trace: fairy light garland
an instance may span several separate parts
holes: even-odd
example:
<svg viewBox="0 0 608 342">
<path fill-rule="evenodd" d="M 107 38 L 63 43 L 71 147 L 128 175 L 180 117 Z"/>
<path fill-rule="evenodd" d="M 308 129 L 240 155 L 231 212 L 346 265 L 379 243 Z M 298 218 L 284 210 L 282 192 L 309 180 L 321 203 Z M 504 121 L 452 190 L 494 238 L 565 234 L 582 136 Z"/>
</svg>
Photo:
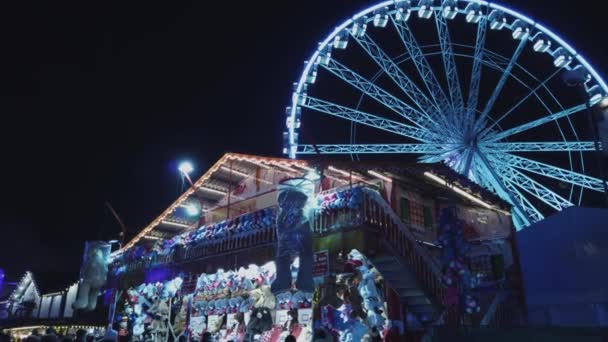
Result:
<svg viewBox="0 0 608 342">
<path fill-rule="evenodd" d="M 288 168 L 291 166 L 296 166 L 303 167 L 307 166 L 307 162 L 299 160 L 293 160 L 285 161 L 285 159 L 257 157 L 240 154 L 228 153 L 221 158 L 202 176 L 194 183 L 194 187 L 189 188 L 167 209 L 147 226 L 143 229 L 130 241 L 121 248 L 110 255 L 112 260 L 132 247 L 151 231 L 159 225 L 196 191 L 195 189 L 201 188 L 206 181 L 212 177 L 214 173 L 222 167 L 227 161 L 243 161 L 255 164 L 261 167 L 270 168 L 267 165 L 283 168 Z M 293 173 L 297 171 L 290 169 Z"/>
</svg>

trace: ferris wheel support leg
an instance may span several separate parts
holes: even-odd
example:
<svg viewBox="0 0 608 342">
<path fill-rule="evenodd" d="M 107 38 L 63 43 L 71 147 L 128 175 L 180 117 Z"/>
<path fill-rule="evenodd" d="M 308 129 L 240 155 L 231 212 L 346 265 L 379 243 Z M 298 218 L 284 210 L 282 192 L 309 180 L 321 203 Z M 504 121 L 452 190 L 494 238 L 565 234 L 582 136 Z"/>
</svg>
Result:
<svg viewBox="0 0 608 342">
<path fill-rule="evenodd" d="M 499 178 L 482 152 L 477 154 L 482 165 L 485 176 L 494 187 L 498 194 L 513 205 L 513 210 L 519 215 L 525 226 L 528 226 L 532 223 L 521 206 L 521 204 L 516 200 L 511 192 L 506 189 L 504 184 L 500 180 L 500 176 Z"/>
</svg>

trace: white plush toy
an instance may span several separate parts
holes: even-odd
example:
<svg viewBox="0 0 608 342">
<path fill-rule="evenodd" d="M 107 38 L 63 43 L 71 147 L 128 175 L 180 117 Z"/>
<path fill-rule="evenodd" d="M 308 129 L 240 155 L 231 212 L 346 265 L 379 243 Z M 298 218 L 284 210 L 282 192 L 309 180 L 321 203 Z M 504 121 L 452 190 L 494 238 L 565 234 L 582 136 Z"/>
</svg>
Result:
<svg viewBox="0 0 608 342">
<path fill-rule="evenodd" d="M 385 322 L 383 315 L 384 308 L 375 283 L 375 274 L 368 262 L 366 257 L 354 248 L 348 255 L 349 260 L 355 261 L 355 267 L 361 275 L 361 280 L 358 286 L 359 293 L 363 300 L 363 306 L 367 312 L 367 318 L 368 324 L 372 327 L 376 327 L 378 331 L 383 331 Z"/>
</svg>

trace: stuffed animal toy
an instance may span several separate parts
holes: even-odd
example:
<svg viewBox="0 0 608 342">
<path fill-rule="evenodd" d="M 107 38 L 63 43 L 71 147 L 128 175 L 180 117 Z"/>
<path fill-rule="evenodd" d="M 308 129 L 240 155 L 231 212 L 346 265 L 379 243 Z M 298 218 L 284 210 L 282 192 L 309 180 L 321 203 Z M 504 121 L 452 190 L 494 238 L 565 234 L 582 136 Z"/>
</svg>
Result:
<svg viewBox="0 0 608 342">
<path fill-rule="evenodd" d="M 278 294 L 276 297 L 277 305 L 277 309 L 286 310 L 284 309 L 289 309 L 291 308 L 292 296 L 291 292 L 285 292 Z"/>
<path fill-rule="evenodd" d="M 150 332 L 152 336 L 154 336 L 157 341 L 163 341 L 167 338 L 169 331 L 168 323 L 169 307 L 167 302 L 163 299 L 157 298 L 153 306 L 148 310 L 148 314 L 153 316 L 150 326 Z"/>
<path fill-rule="evenodd" d="M 201 314 L 206 314 L 207 307 L 208 305 L 208 301 L 204 300 L 196 300 L 194 303 L 194 307 L 197 312 Z"/>
<path fill-rule="evenodd" d="M 250 292 L 250 296 L 255 302 L 254 307 L 258 308 L 259 307 L 276 307 L 276 299 L 268 286 L 263 285 L 255 289 Z"/>
<path fill-rule="evenodd" d="M 272 292 L 278 293 L 290 290 L 292 287 L 292 277 L 290 267 L 295 257 L 298 256 L 300 261 L 298 276 L 296 280 L 296 288 L 302 291 L 309 292 L 314 292 L 314 286 L 313 277 L 311 277 L 313 264 L 312 235 L 308 219 L 304 214 L 304 209 L 309 197 L 297 189 L 282 189 L 278 197 L 279 210 L 276 223 L 277 247 L 276 260 L 276 279 L 272 284 Z"/>
<path fill-rule="evenodd" d="M 209 281 L 208 276 L 208 275 L 204 273 L 202 274 L 201 274 L 197 280 L 196 291 L 204 291 L 208 289 L 206 288 Z"/>
<path fill-rule="evenodd" d="M 80 273 L 80 282 L 76 301 L 72 304 L 72 308 L 76 310 L 82 310 L 91 311 L 96 308 L 98 292 L 105 285 L 107 278 L 109 258 L 111 250 L 111 244 L 101 241 L 88 241 L 85 245 L 84 257 Z"/>
<path fill-rule="evenodd" d="M 253 310 L 250 320 L 247 325 L 246 332 L 245 336 L 243 341 L 248 342 L 252 342 L 256 340 L 259 336 L 268 331 L 272 329 L 273 322 L 270 309 L 266 307 L 258 307 Z"/>
<path fill-rule="evenodd" d="M 255 302 L 255 299 L 251 297 L 245 299 L 240 303 L 239 308 L 239 312 L 244 313 L 253 310 Z"/>
<path fill-rule="evenodd" d="M 331 331 L 333 335 L 337 335 L 340 342 L 349 342 L 362 341 L 364 336 L 368 330 L 366 326 L 357 319 L 353 318 L 351 314 L 351 307 L 349 303 L 345 302 L 337 309 L 329 305 L 322 308 L 322 322 L 323 326 Z"/>
<path fill-rule="evenodd" d="M 228 312 L 229 303 L 227 299 L 220 299 L 216 301 L 216 314 L 221 315 L 227 314 Z"/>
<path fill-rule="evenodd" d="M 226 317 L 224 316 L 222 317 L 221 317 L 212 324 L 208 324 L 208 330 L 211 334 L 215 334 L 219 332 L 224 324 L 225 324 Z"/>
<path fill-rule="evenodd" d="M 133 335 L 136 339 L 137 338 L 141 337 L 145 331 L 144 321 L 146 317 L 145 315 L 138 315 L 133 324 Z"/>
<path fill-rule="evenodd" d="M 207 305 L 205 315 L 215 315 L 216 313 L 216 300 L 210 300 Z"/>
<path fill-rule="evenodd" d="M 243 301 L 242 297 L 238 296 L 237 297 L 231 298 L 228 302 L 228 313 L 238 313 L 240 305 Z"/>
<path fill-rule="evenodd" d="M 187 296 L 182 299 L 180 304 L 179 306 L 179 310 L 176 315 L 175 318 L 173 326 L 175 334 L 178 335 L 185 331 L 188 307 L 189 296 L 188 298 Z"/>
<path fill-rule="evenodd" d="M 291 303 L 292 301 L 290 308 L 304 308 L 305 296 L 303 292 L 301 291 L 296 291 L 291 298 Z"/>
<path fill-rule="evenodd" d="M 304 300 L 303 307 L 306 308 L 310 308 L 312 307 L 313 299 L 313 293 L 304 293 L 305 297 L 305 302 Z"/>
<path fill-rule="evenodd" d="M 385 319 L 383 316 L 384 306 L 383 308 L 382 300 L 375 284 L 375 275 L 373 270 L 371 270 L 366 257 L 357 250 L 352 249 L 347 258 L 355 263 L 355 267 L 360 275 L 360 282 L 358 286 L 358 291 L 363 300 L 363 307 L 366 311 L 367 315 L 367 321 L 370 327 L 375 327 L 381 332 L 384 328 Z"/>
<path fill-rule="evenodd" d="M 177 277 L 172 280 L 165 283 L 162 288 L 161 297 L 166 299 L 167 298 L 171 298 L 175 297 L 175 296 L 181 287 L 183 280 L 181 277 Z"/>
<path fill-rule="evenodd" d="M 263 280 L 263 284 L 269 286 L 275 281 L 276 277 L 276 265 L 275 263 L 271 261 L 272 262 L 268 262 L 261 267 L 260 274 Z"/>
</svg>

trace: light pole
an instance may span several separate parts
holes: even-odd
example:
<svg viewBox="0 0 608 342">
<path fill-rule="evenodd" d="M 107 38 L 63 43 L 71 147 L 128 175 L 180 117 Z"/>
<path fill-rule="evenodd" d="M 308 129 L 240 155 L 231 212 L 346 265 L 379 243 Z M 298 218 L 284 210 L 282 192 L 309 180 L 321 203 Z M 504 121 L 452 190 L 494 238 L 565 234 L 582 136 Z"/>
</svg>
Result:
<svg viewBox="0 0 608 342">
<path fill-rule="evenodd" d="M 189 175 L 194 169 L 194 168 L 191 162 L 187 161 L 184 161 L 179 164 L 178 169 L 180 172 L 183 178 L 182 177 L 182 182 L 183 182 L 184 177 L 192 187 L 194 186 L 192 181 Z"/>
<path fill-rule="evenodd" d="M 595 153 L 600 175 L 604 190 L 604 206 L 608 208 L 608 184 L 606 178 L 606 171 L 599 140 L 598 127 L 591 105 L 592 100 L 585 87 L 585 83 L 588 79 L 586 72 L 581 68 L 576 68 L 574 69 L 565 71 L 562 76 L 564 81 L 568 86 L 575 87 L 577 90 L 581 99 L 585 101 L 587 117 L 589 128 L 595 147 Z"/>
</svg>

